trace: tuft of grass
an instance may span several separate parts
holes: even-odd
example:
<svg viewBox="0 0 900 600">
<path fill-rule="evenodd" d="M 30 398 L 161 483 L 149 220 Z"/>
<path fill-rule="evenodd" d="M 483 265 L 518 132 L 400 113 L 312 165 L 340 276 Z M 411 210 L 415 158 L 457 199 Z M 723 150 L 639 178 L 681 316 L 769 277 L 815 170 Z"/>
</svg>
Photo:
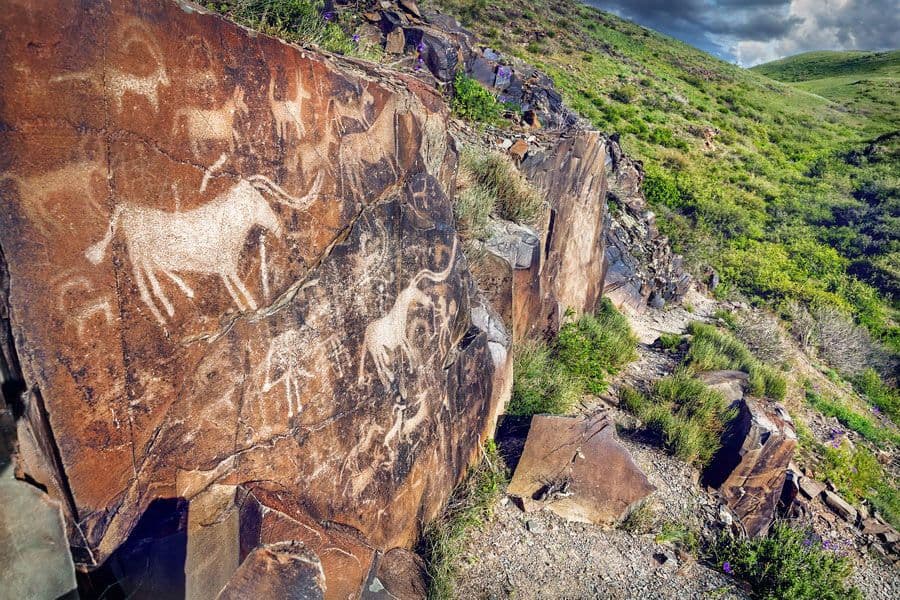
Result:
<svg viewBox="0 0 900 600">
<path fill-rule="evenodd" d="M 754 395 L 767 397 L 778 401 L 783 400 L 786 394 L 787 386 L 785 378 L 771 367 L 762 363 L 750 352 L 748 348 L 731 334 L 718 330 L 714 326 L 694 321 L 688 328 L 693 337 L 684 363 L 687 368 L 694 372 L 729 369 L 737 369 L 748 373 L 750 389 Z"/>
<path fill-rule="evenodd" d="M 871 404 L 890 417 L 893 422 L 900 424 L 900 393 L 896 388 L 892 388 L 885 383 L 874 369 L 869 368 L 852 379 L 853 386 L 859 393 L 864 395 Z"/>
<path fill-rule="evenodd" d="M 626 517 L 619 525 L 619 528 L 635 535 L 642 535 L 650 532 L 653 526 L 654 520 L 654 513 L 652 501 L 644 500 L 639 503 Z"/>
<path fill-rule="evenodd" d="M 630 388 L 623 389 L 620 398 L 621 404 L 639 417 L 647 431 L 653 435 L 671 453 L 684 461 L 701 467 L 706 465 L 721 445 L 721 435 L 727 422 L 735 417 L 734 409 L 728 408 L 723 396 L 682 370 L 672 375 L 656 381 L 648 397 Z"/>
<path fill-rule="evenodd" d="M 543 413 L 560 414 L 568 413 L 580 399 L 583 392 L 581 379 L 570 374 L 555 357 L 550 347 L 544 342 L 533 340 L 526 340 L 515 347 L 514 373 L 512 397 L 508 406 L 506 412 L 513 415 L 530 415 Z"/>
<path fill-rule="evenodd" d="M 467 170 L 474 184 L 481 187 L 494 198 L 493 212 L 500 218 L 518 223 L 535 224 L 543 210 L 544 202 L 543 196 L 532 186 L 508 157 L 497 152 L 471 149 L 463 153 L 461 158 L 463 168 Z"/>
<path fill-rule="evenodd" d="M 888 442 L 900 447 L 900 435 L 879 425 L 870 418 L 860 414 L 840 402 L 822 396 L 811 389 L 806 389 L 806 399 L 809 404 L 825 416 L 834 417 L 843 425 L 853 430 L 864 438 L 878 446 L 882 447 Z"/>
<path fill-rule="evenodd" d="M 580 378 L 589 392 L 599 394 L 606 390 L 606 375 L 615 374 L 621 367 L 637 358 L 636 349 L 637 339 L 630 327 L 627 318 L 616 310 L 610 300 L 604 297 L 596 314 L 585 314 L 575 321 L 567 323 L 560 329 L 556 342 L 557 357 L 570 374 Z"/>
<path fill-rule="evenodd" d="M 659 336 L 658 341 L 659 345 L 664 349 L 669 350 L 675 349 L 681 345 L 683 338 L 682 334 L 672 333 L 673 334 L 664 333 Z"/>
<path fill-rule="evenodd" d="M 813 531 L 793 527 L 785 522 L 776 522 L 767 536 L 759 539 L 736 539 L 728 534 L 722 534 L 709 549 L 707 558 L 717 568 L 749 583 L 754 598 L 770 600 L 838 600 L 863 599 L 861 593 L 846 582 L 852 571 L 852 562 L 837 549 L 827 548 L 814 537 Z"/>
<path fill-rule="evenodd" d="M 696 531 L 682 523 L 668 521 L 662 524 L 660 532 L 656 535 L 655 540 L 658 543 L 668 543 L 679 547 L 692 554 L 696 554 L 699 547 L 699 538 Z"/>
<path fill-rule="evenodd" d="M 461 237 L 465 239 L 472 239 L 485 240 L 489 234 L 489 219 L 494 210 L 496 197 L 487 190 L 480 186 L 472 186 L 459 192 L 454 208 L 454 212 L 457 220 L 458 230 Z"/>
<path fill-rule="evenodd" d="M 454 597 L 454 583 L 464 548 L 471 533 L 482 526 L 492 517 L 494 508 L 504 491 L 509 479 L 508 470 L 493 440 L 488 440 L 484 446 L 482 460 L 470 469 L 465 479 L 455 490 L 441 514 L 426 526 L 420 545 L 421 552 L 426 562 L 429 579 L 429 589 L 428 598 L 441 600 Z"/>
</svg>

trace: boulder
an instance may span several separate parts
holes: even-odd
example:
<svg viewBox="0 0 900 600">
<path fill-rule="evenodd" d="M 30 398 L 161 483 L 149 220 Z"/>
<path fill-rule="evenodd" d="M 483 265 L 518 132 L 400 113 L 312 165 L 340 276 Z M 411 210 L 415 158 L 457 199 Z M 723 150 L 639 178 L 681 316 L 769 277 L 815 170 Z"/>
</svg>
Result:
<svg viewBox="0 0 900 600">
<path fill-rule="evenodd" d="M 827 506 L 839 516 L 846 521 L 850 523 L 855 523 L 857 516 L 857 510 L 839 495 L 829 490 L 824 490 L 824 501 Z"/>
<path fill-rule="evenodd" d="M 723 396 L 728 404 L 736 402 L 743 398 L 744 392 L 748 384 L 749 376 L 745 372 L 736 370 L 722 370 L 720 371 L 711 371 L 700 373 L 697 377 L 709 387 L 718 392 Z"/>
<path fill-rule="evenodd" d="M 459 42 L 437 29 L 422 27 L 406 27 L 404 30 L 407 46 L 417 50 L 425 65 L 435 78 L 441 82 L 449 82 L 454 79 L 460 59 L 460 49 Z"/>
<path fill-rule="evenodd" d="M 89 571 L 104 563 L 136 533 L 160 548 L 168 547 L 166 570 L 184 576 L 185 565 L 218 581 L 235 564 L 232 541 L 221 548 L 222 571 L 202 559 L 204 551 L 235 535 L 229 510 L 220 522 L 196 522 L 187 509 L 215 486 L 247 486 L 292 519 L 345 527 L 372 552 L 412 545 L 421 523 L 436 514 L 492 427 L 509 387 L 508 337 L 476 288 L 456 237 L 451 201 L 446 195 L 457 161 L 441 96 L 413 78 L 390 75 L 376 66 L 319 55 L 247 30 L 191 4 L 161 0 L 128 0 L 86 8 L 62 3 L 16 3 L 0 12 L 0 57 L 17 69 L 0 70 L 0 169 L 4 209 L 0 215 L 0 273 L 10 273 L 0 301 L 12 331 L 0 341 L 3 356 L 19 356 L 11 371 L 23 394 L 18 475 L 36 481 L 63 504 L 71 544 L 79 567 Z"/>
<path fill-rule="evenodd" d="M 428 596 L 428 577 L 426 565 L 421 557 L 411 551 L 400 548 L 395 548 L 387 552 L 378 560 L 377 569 L 374 569 L 362 595 L 363 600 L 419 600 Z"/>
<path fill-rule="evenodd" d="M 802 494 L 811 500 L 819 497 L 825 489 L 825 485 L 809 477 L 802 477 L 799 482 L 799 487 Z"/>
<path fill-rule="evenodd" d="M 401 54 L 405 51 L 406 42 L 404 33 L 401 28 L 395 28 L 386 35 L 385 42 L 385 51 L 390 54 Z"/>
<path fill-rule="evenodd" d="M 611 524 L 620 521 L 637 503 L 655 490 L 616 435 L 614 423 L 608 415 L 602 414 L 591 418 L 542 415 L 533 417 L 523 453 L 507 490 L 508 495 L 517 498 L 524 510 L 529 512 L 546 508 L 568 520 L 598 524 Z"/>
<path fill-rule="evenodd" d="M 739 405 L 739 414 L 727 427 L 722 447 L 712 459 L 704 475 L 704 482 L 714 488 L 739 520 L 746 534 L 752 537 L 765 536 L 775 516 L 775 510 L 783 489 L 787 470 L 797 444 L 797 439 L 792 421 L 784 407 L 776 403 L 744 396 Z"/>
<path fill-rule="evenodd" d="M 76 584 L 73 561 L 68 551 L 68 543 L 60 505 L 34 486 L 11 478 L 0 471 L 0 550 L 0 563 L 2 567 L 2 587 L 0 597 L 12 599 L 39 598 L 56 598 L 64 596 L 75 590 Z"/>
<path fill-rule="evenodd" d="M 317 600 L 325 598 L 325 583 L 319 558 L 298 542 L 282 542 L 261 547 L 253 550 L 221 592 L 216 596 L 217 600 L 244 600 L 250 598 L 276 598 L 286 600 Z"/>
</svg>

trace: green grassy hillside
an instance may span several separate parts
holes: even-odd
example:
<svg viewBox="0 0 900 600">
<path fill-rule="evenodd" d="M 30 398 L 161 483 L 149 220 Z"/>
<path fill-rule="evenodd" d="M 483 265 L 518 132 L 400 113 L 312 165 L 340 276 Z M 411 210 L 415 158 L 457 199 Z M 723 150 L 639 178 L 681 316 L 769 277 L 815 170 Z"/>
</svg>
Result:
<svg viewBox="0 0 900 600">
<path fill-rule="evenodd" d="M 427 0 L 426 4 L 453 14 L 496 48 L 538 66 L 552 77 L 569 105 L 603 131 L 621 134 L 625 150 L 644 161 L 647 172 L 645 191 L 659 214 L 659 223 L 698 274 L 706 264 L 717 268 L 726 283 L 722 292 L 739 290 L 751 298 L 782 308 L 796 301 L 808 307 L 833 306 L 853 316 L 895 351 L 900 350 L 897 297 L 898 249 L 897 197 L 897 137 L 888 137 L 873 145 L 875 138 L 900 128 L 895 118 L 858 111 L 822 96 L 725 62 L 681 42 L 571 0 L 554 0 L 526 5 L 510 0 Z M 862 232 L 861 215 L 873 231 Z"/>
<path fill-rule="evenodd" d="M 885 52 L 864 52 L 860 51 L 844 52 L 810 52 L 757 66 L 753 70 L 770 78 L 793 84 L 795 88 L 813 93 L 837 102 L 860 114 L 878 126 L 896 129 L 900 118 L 900 50 Z"/>
</svg>

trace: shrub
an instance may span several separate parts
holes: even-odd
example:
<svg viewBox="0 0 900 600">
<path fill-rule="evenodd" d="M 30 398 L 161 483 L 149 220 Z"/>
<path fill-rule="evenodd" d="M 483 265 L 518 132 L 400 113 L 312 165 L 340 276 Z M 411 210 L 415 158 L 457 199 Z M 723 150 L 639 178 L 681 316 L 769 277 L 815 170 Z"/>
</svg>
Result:
<svg viewBox="0 0 900 600">
<path fill-rule="evenodd" d="M 576 321 L 565 324 L 560 330 L 556 342 L 556 348 L 558 359 L 572 375 L 580 378 L 589 392 L 599 394 L 606 390 L 605 375 L 616 373 L 622 366 L 636 358 L 637 339 L 631 330 L 627 318 L 618 312 L 607 298 L 604 298 L 596 315 L 585 314 Z"/>
<path fill-rule="evenodd" d="M 580 398 L 583 391 L 581 379 L 570 375 L 562 365 L 556 360 L 550 348 L 543 342 L 528 340 L 515 347 L 514 373 L 512 397 L 506 412 L 515 415 L 530 415 L 542 413 L 563 414 L 568 413 Z"/>
<path fill-rule="evenodd" d="M 454 82 L 454 92 L 451 101 L 451 107 L 454 113 L 461 118 L 471 121 L 494 124 L 501 120 L 501 107 L 491 93 L 476 80 L 459 71 L 456 75 Z"/>
<path fill-rule="evenodd" d="M 673 375 L 656 381 L 648 397 L 630 388 L 623 389 L 620 400 L 622 405 L 641 419 L 646 429 L 671 453 L 684 461 L 702 466 L 708 463 L 720 446 L 720 438 L 726 423 L 735 416 L 733 409 L 728 409 L 722 396 L 685 372 L 678 372 Z"/>
<path fill-rule="evenodd" d="M 684 362 L 685 366 L 695 372 L 730 369 L 739 369 L 748 373 L 751 393 L 758 396 L 764 396 L 781 401 L 786 395 L 786 382 L 783 376 L 754 357 L 747 347 L 730 334 L 718 330 L 713 326 L 694 321 L 689 327 L 689 331 L 693 336 Z"/>
<path fill-rule="evenodd" d="M 874 351 L 874 342 L 866 329 L 855 324 L 852 318 L 839 308 L 832 306 L 821 306 L 812 309 L 812 316 L 815 323 L 814 332 L 815 344 L 823 360 L 843 373 L 854 375 L 858 374 L 866 368 Z"/>
<path fill-rule="evenodd" d="M 780 363 L 784 361 L 786 356 L 786 348 L 781 333 L 781 329 L 776 319 L 763 311 L 751 310 L 739 314 L 734 332 L 737 338 L 746 345 L 753 355 L 766 362 L 773 363 Z"/>
<path fill-rule="evenodd" d="M 464 481 L 455 489 L 441 514 L 426 526 L 420 546 L 421 553 L 425 559 L 430 580 L 428 598 L 453 598 L 454 583 L 462 552 L 469 535 L 492 517 L 494 507 L 504 491 L 508 480 L 508 471 L 493 440 L 488 440 L 484 447 L 482 460 L 470 469 Z"/>
<path fill-rule="evenodd" d="M 717 568 L 749 583 L 754 598 L 778 600 L 837 600 L 862 599 L 860 592 L 845 583 L 852 571 L 852 562 L 838 551 L 823 547 L 822 543 L 816 540 L 812 531 L 793 527 L 783 522 L 776 522 L 767 536 L 759 539 L 737 539 L 723 533 L 709 549 L 708 558 Z"/>
<path fill-rule="evenodd" d="M 495 198 L 493 211 L 498 217 L 519 223 L 533 224 L 541 213 L 544 205 L 544 198 L 527 180 L 509 158 L 499 153 L 471 150 L 463 153 L 462 163 L 476 185 L 480 186 Z"/>
</svg>

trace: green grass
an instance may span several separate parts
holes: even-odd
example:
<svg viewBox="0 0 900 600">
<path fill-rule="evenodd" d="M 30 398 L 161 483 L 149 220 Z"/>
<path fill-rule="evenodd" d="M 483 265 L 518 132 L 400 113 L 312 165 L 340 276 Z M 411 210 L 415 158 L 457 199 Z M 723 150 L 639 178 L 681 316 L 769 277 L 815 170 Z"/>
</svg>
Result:
<svg viewBox="0 0 900 600">
<path fill-rule="evenodd" d="M 735 415 L 734 410 L 728 408 L 722 395 L 712 390 L 686 372 L 682 371 L 654 382 L 649 397 L 631 388 L 625 388 L 621 391 L 620 400 L 622 405 L 642 421 L 645 429 L 657 439 L 661 445 L 678 458 L 701 467 L 706 465 L 721 445 L 721 435 L 725 426 Z"/>
<path fill-rule="evenodd" d="M 673 333 L 672 334 L 664 333 L 659 336 L 658 341 L 661 348 L 668 350 L 672 350 L 678 348 L 681 344 L 684 338 L 681 334 Z"/>
<path fill-rule="evenodd" d="M 770 600 L 839 600 L 862 599 L 861 593 L 846 582 L 852 571 L 852 562 L 840 550 L 824 546 L 814 535 L 812 531 L 795 527 L 783 522 L 776 522 L 767 536 L 759 539 L 736 539 L 727 534 L 721 534 L 717 542 L 708 549 L 708 560 L 714 567 L 750 584 L 751 593 L 754 598 Z"/>
<path fill-rule="evenodd" d="M 656 543 L 668 543 L 679 547 L 692 554 L 696 554 L 699 548 L 699 537 L 696 531 L 682 523 L 667 521 L 662 526 L 660 531 L 655 537 Z"/>
<path fill-rule="evenodd" d="M 872 369 L 868 369 L 852 379 L 853 387 L 867 399 L 869 403 L 888 416 L 895 424 L 900 424 L 900 394 L 897 389 L 886 385 L 876 372 Z"/>
<path fill-rule="evenodd" d="M 856 432 L 867 440 L 882 448 L 887 442 L 896 446 L 900 446 L 900 435 L 881 426 L 872 419 L 855 411 L 841 402 L 827 398 L 807 388 L 806 399 L 810 405 L 825 416 L 834 417 L 844 426 Z"/>
<path fill-rule="evenodd" d="M 525 178 L 509 158 L 500 153 L 471 147 L 464 150 L 461 159 L 462 168 L 475 187 L 481 188 L 481 192 L 491 198 L 490 212 L 499 218 L 519 223 L 533 224 L 542 212 L 544 205 L 544 197 Z"/>
<path fill-rule="evenodd" d="M 492 439 L 484 445 L 484 453 L 481 461 L 469 471 L 464 481 L 455 489 L 442 513 L 426 526 L 420 546 L 421 553 L 425 560 L 430 581 L 428 598 L 439 600 L 453 598 L 458 569 L 466 543 L 472 533 L 491 519 L 496 503 L 502 495 L 508 482 L 509 473 Z"/>
<path fill-rule="evenodd" d="M 897 481 L 885 471 L 872 452 L 861 446 L 852 447 L 843 440 L 836 446 L 824 446 L 822 467 L 825 478 L 833 483 L 841 495 L 852 503 L 857 503 L 863 499 L 867 500 L 884 518 L 896 528 L 900 528 L 900 492 Z"/>
<path fill-rule="evenodd" d="M 476 80 L 459 71 L 456 75 L 453 87 L 454 91 L 450 103 L 454 114 L 466 120 L 478 123 L 496 124 L 501 121 L 501 106 L 490 92 Z"/>
<path fill-rule="evenodd" d="M 545 413 L 554 414 L 567 414 L 581 398 L 583 391 L 583 385 L 580 379 L 572 375 L 557 361 L 551 348 L 543 341 L 527 340 L 514 347 L 514 371 L 512 396 L 506 412 L 513 415 L 529 415 Z"/>
<path fill-rule="evenodd" d="M 607 389 L 606 376 L 616 373 L 621 367 L 637 358 L 636 348 L 638 340 L 631 330 L 627 318 L 616 310 L 608 298 L 604 298 L 598 311 L 594 314 L 586 314 L 574 321 L 566 323 L 559 331 L 556 342 L 556 350 L 558 359 L 569 373 L 581 379 L 589 392 L 599 394 Z"/>
<path fill-rule="evenodd" d="M 779 401 L 784 399 L 786 392 L 786 379 L 774 369 L 755 358 L 746 346 L 729 333 L 720 330 L 711 325 L 693 321 L 687 329 L 692 336 L 684 364 L 687 368 L 696 373 L 707 371 L 736 369 L 748 373 L 750 390 L 754 395 L 767 397 Z"/>
</svg>

